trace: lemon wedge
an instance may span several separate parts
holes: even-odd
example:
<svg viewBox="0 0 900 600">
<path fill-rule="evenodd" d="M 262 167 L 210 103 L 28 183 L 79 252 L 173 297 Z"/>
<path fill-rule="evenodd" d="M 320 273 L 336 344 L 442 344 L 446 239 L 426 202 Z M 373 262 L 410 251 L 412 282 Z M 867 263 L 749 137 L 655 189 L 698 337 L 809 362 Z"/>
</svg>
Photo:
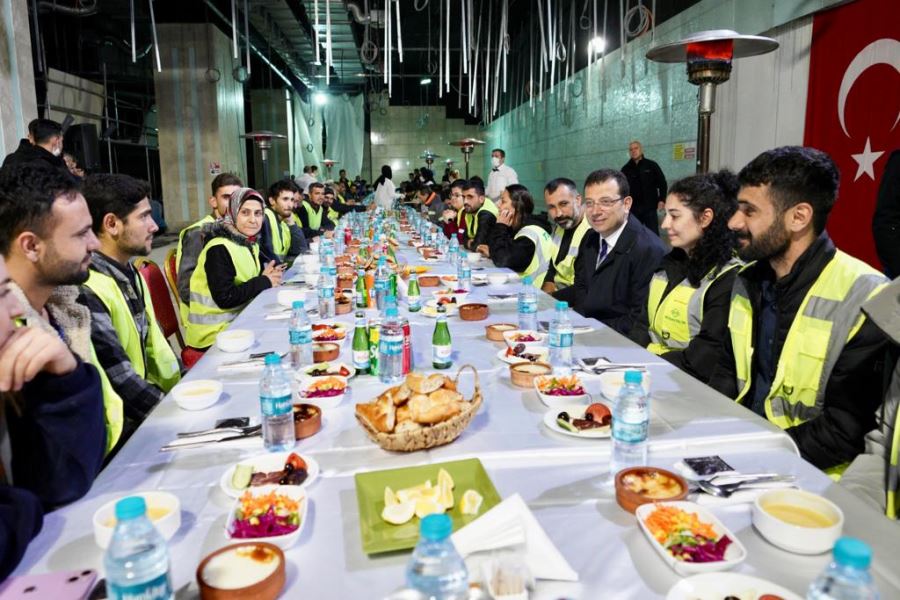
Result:
<svg viewBox="0 0 900 600">
<path fill-rule="evenodd" d="M 413 502 L 402 502 L 390 505 L 386 505 L 381 514 L 382 519 L 387 522 L 394 525 L 401 525 L 411 520 L 416 513 L 417 505 Z"/>
<path fill-rule="evenodd" d="M 481 505 L 483 501 L 483 497 L 476 491 L 472 489 L 468 489 L 462 496 L 460 506 L 460 511 L 462 514 L 473 515 L 477 515 L 480 510 Z"/>
<path fill-rule="evenodd" d="M 385 507 L 391 506 L 401 503 L 397 496 L 394 492 L 390 487 L 386 486 L 384 490 L 384 501 Z"/>
<path fill-rule="evenodd" d="M 455 487 L 455 483 L 450 475 L 445 469 L 441 468 L 438 472 L 437 479 L 438 488 L 446 482 L 450 489 L 452 489 Z"/>
<path fill-rule="evenodd" d="M 433 491 L 432 483 L 429 479 L 422 484 L 401 489 L 396 492 L 396 496 L 400 502 L 404 502 L 417 500 L 423 497 L 434 497 L 437 495 Z"/>
<path fill-rule="evenodd" d="M 454 504 L 454 498 L 451 485 L 448 481 L 445 480 L 440 483 L 437 500 L 443 507 L 446 511 L 452 508 Z"/>
<path fill-rule="evenodd" d="M 430 514 L 441 514 L 445 512 L 444 507 L 434 499 L 427 499 L 423 498 L 415 502 L 415 515 L 421 519 Z"/>
</svg>

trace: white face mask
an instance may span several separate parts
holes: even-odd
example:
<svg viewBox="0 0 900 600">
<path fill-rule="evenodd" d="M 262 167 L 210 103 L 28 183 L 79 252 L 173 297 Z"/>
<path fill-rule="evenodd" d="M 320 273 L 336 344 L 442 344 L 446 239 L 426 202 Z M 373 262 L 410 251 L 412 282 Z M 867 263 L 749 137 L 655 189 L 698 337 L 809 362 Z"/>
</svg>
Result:
<svg viewBox="0 0 900 600">
<path fill-rule="evenodd" d="M 61 156 L 63 152 L 63 151 L 62 147 L 57 146 L 52 152 L 52 154 L 57 157 Z"/>
<path fill-rule="evenodd" d="M 498 157 L 492 157 L 491 160 L 493 168 L 498 168 L 501 164 L 501 159 Z"/>
</svg>

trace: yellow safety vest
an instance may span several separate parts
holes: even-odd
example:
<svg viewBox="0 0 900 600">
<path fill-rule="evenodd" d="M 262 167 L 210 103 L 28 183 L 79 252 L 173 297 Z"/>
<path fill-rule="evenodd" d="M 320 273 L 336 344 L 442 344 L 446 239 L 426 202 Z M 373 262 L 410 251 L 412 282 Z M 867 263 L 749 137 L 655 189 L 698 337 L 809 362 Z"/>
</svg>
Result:
<svg viewBox="0 0 900 600">
<path fill-rule="evenodd" d="M 202 228 L 205 224 L 215 222 L 215 217 L 209 214 L 198 221 L 186 227 L 181 230 L 176 248 L 176 253 L 175 257 L 176 263 L 176 273 L 180 272 L 180 265 L 183 254 L 183 240 L 186 233 L 191 230 L 198 228 Z M 189 312 L 189 305 L 182 302 L 179 294 L 177 290 L 173 290 L 175 296 L 178 303 L 182 323 L 186 323 Z"/>
<path fill-rule="evenodd" d="M 304 201 L 302 205 L 308 216 L 308 226 L 310 229 L 317 230 L 321 229 L 322 216 L 326 213 L 325 212 L 320 205 L 318 213 L 309 201 Z"/>
<path fill-rule="evenodd" d="M 575 272 L 575 263 L 581 242 L 585 234 L 591 230 L 591 228 L 587 218 L 583 216 L 581 221 L 576 228 L 568 249 L 566 256 L 563 260 L 559 260 L 558 254 L 562 241 L 565 230 L 558 226 L 554 226 L 554 230 L 552 238 L 554 245 L 553 259 L 555 266 L 556 273 L 554 282 L 559 290 L 574 284 Z"/>
<path fill-rule="evenodd" d="M 765 399 L 765 412 L 769 421 L 784 429 L 802 424 L 821 414 L 826 386 L 834 366 L 847 342 L 855 336 L 866 319 L 860 306 L 887 284 L 886 278 L 863 262 L 838 250 L 833 258 L 825 267 L 804 298 L 790 327 L 781 352 L 771 387 Z M 738 277 L 732 292 L 729 325 L 735 361 L 738 393 L 735 401 L 742 402 L 752 385 L 753 325 L 753 311 L 745 283 Z M 825 471 L 837 477 L 847 465 L 839 465 Z"/>
<path fill-rule="evenodd" d="M 702 325 L 705 296 L 709 288 L 723 275 L 741 264 L 738 260 L 734 259 L 720 268 L 714 268 L 707 274 L 695 289 L 686 278 L 664 296 L 669 281 L 666 272 L 662 269 L 653 274 L 650 284 L 648 298 L 648 320 L 651 342 L 646 348 L 651 352 L 658 355 L 671 351 L 685 349 L 693 338 L 699 334 Z"/>
<path fill-rule="evenodd" d="M 268 222 L 271 239 L 274 252 L 280 262 L 284 260 L 290 250 L 291 240 L 291 236 L 290 229 L 287 223 L 281 220 L 272 209 L 266 207 L 265 214 Z"/>
<path fill-rule="evenodd" d="M 200 255 L 197 266 L 191 278 L 190 295 L 190 310 L 186 330 L 186 341 L 189 346 L 196 348 L 207 348 L 213 344 L 217 334 L 227 328 L 228 324 L 237 317 L 243 306 L 230 309 L 220 308 L 213 299 L 209 287 L 205 269 L 205 265 L 209 249 L 216 246 L 224 246 L 227 250 L 235 268 L 236 273 L 234 281 L 235 286 L 260 275 L 259 248 L 255 243 L 252 248 L 238 244 L 228 238 L 218 237 L 207 243 Z"/>
<path fill-rule="evenodd" d="M 327 217 L 332 223 L 336 223 L 339 219 L 340 218 L 340 214 L 335 210 L 333 208 L 329 207 L 327 213 Z"/>
<path fill-rule="evenodd" d="M 534 287 L 539 288 L 542 286 L 547 271 L 548 265 L 553 255 L 554 247 L 553 242 L 549 234 L 543 229 L 536 225 L 529 225 L 521 228 L 516 234 L 515 239 L 525 237 L 532 241 L 535 247 L 535 250 L 530 263 L 520 274 L 522 276 L 531 276 Z"/>
<path fill-rule="evenodd" d="M 891 440 L 887 482 L 886 505 L 886 515 L 892 519 L 897 519 L 900 506 L 898 506 L 898 489 L 900 489 L 900 408 L 898 408 L 895 417 L 892 440 Z"/>
<path fill-rule="evenodd" d="M 135 279 L 140 288 L 139 293 L 143 299 L 148 323 L 148 332 L 146 340 L 141 338 L 127 301 L 118 284 L 113 277 L 91 269 L 85 285 L 92 290 L 106 307 L 119 340 L 135 371 L 138 375 L 159 388 L 164 392 L 168 392 L 181 378 L 179 364 L 175 354 L 159 327 L 148 291 L 141 276 L 137 273 Z"/>
<path fill-rule="evenodd" d="M 90 343 L 91 363 L 99 373 L 104 406 L 104 412 L 107 434 L 107 440 L 105 454 L 109 454 L 121 437 L 124 421 L 124 404 L 121 398 L 114 389 L 97 357 L 95 349 L 92 342 Z"/>
<path fill-rule="evenodd" d="M 485 196 L 483 206 L 474 214 L 465 213 L 465 218 L 467 226 L 467 234 L 470 239 L 474 238 L 476 236 L 478 227 L 478 216 L 481 212 L 486 211 L 494 215 L 495 217 L 498 216 L 498 209 L 496 205 L 489 197 Z"/>
</svg>

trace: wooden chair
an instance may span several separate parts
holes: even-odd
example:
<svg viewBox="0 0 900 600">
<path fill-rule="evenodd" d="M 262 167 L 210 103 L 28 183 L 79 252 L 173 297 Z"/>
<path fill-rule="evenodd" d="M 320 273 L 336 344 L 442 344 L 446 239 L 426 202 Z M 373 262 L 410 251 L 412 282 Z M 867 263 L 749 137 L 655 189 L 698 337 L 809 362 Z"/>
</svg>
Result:
<svg viewBox="0 0 900 600">
<path fill-rule="evenodd" d="M 164 263 L 164 273 L 170 289 L 175 299 L 176 316 L 182 327 L 187 325 L 181 321 L 181 314 L 178 309 L 180 305 L 180 299 L 178 291 L 177 282 L 178 276 L 176 262 L 176 248 L 171 248 L 167 254 Z"/>
</svg>

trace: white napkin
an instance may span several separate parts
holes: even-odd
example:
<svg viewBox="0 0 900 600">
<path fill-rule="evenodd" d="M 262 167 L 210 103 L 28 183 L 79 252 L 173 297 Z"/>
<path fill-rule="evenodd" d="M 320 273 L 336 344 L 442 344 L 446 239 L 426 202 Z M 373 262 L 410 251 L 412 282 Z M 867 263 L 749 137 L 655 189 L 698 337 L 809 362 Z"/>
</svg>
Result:
<svg viewBox="0 0 900 600">
<path fill-rule="evenodd" d="M 797 488 L 796 482 L 767 482 L 769 483 L 750 484 L 726 498 L 714 496 L 704 493 L 696 493 L 691 495 L 692 500 L 703 506 L 714 507 L 727 506 L 754 502 L 756 498 L 764 492 L 774 489 Z"/>
<path fill-rule="evenodd" d="M 565 581 L 578 581 L 578 575 L 571 567 L 547 535 L 519 494 L 513 494 L 485 513 L 479 518 L 452 535 L 452 539 L 458 551 L 464 557 L 476 552 L 525 543 L 524 560 L 534 578 Z"/>
</svg>

